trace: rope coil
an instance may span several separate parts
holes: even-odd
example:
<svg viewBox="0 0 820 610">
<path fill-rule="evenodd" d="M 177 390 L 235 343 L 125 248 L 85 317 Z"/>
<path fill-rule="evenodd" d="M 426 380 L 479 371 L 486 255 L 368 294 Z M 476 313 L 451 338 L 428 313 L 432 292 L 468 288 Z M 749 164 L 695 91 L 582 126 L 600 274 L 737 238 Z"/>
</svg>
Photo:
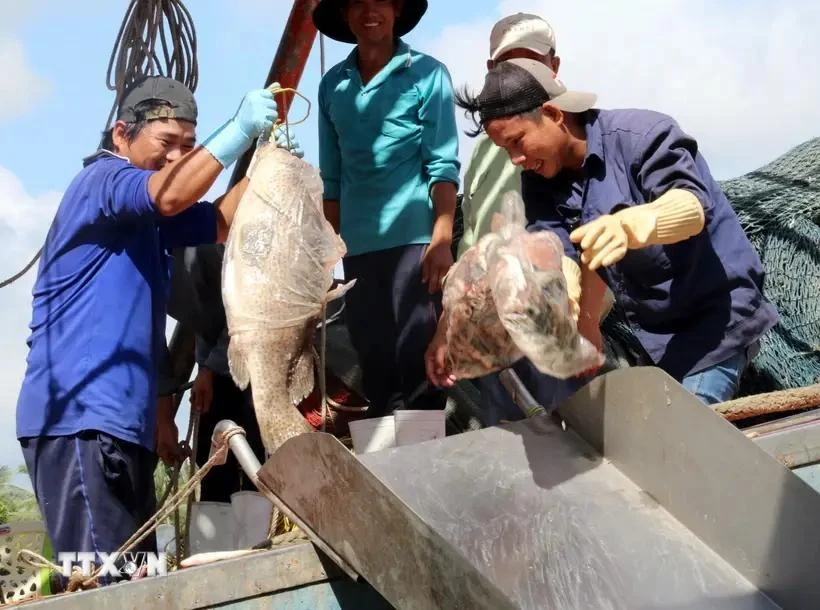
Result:
<svg viewBox="0 0 820 610">
<path fill-rule="evenodd" d="M 174 79 L 186 85 L 194 93 L 199 79 L 196 48 L 197 42 L 193 19 L 181 0 L 131 0 L 119 30 L 109 61 L 106 79 L 107 89 L 117 92 L 104 131 L 109 127 L 124 89 L 140 77 L 159 75 Z M 156 50 L 160 45 L 164 64 L 164 70 Z M 169 53 L 168 37 L 172 46 Z"/>
<path fill-rule="evenodd" d="M 162 75 L 180 81 L 194 93 L 199 81 L 197 54 L 197 41 L 193 19 L 181 0 L 131 0 L 120 27 L 109 61 L 106 78 L 107 89 L 117 92 L 103 131 L 109 128 L 125 88 L 142 76 Z M 29 262 L 18 272 L 0 282 L 0 289 L 10 285 L 25 275 L 42 256 L 42 246 Z M 158 53 L 158 41 L 161 47 L 161 58 Z M 169 53 L 169 38 L 171 48 Z"/>
</svg>

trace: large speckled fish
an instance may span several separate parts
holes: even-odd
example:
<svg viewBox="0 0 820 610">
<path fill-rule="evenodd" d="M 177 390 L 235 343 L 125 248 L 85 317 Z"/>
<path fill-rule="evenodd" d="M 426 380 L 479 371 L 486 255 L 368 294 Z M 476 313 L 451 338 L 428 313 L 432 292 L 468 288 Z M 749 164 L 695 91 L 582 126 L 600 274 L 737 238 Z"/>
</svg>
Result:
<svg viewBox="0 0 820 610">
<path fill-rule="evenodd" d="M 226 243 L 222 275 L 222 290 L 230 339 L 228 357 L 232 377 L 241 389 L 251 386 L 255 412 L 266 451 L 270 455 L 290 437 L 313 430 L 295 406 L 313 391 L 315 379 L 313 341 L 323 304 L 342 295 L 354 282 L 331 289 L 334 267 L 346 252 L 346 246 L 325 218 L 322 209 L 322 183 L 317 169 L 274 143 L 259 147 L 249 172 L 250 183 L 238 206 Z"/>
</svg>

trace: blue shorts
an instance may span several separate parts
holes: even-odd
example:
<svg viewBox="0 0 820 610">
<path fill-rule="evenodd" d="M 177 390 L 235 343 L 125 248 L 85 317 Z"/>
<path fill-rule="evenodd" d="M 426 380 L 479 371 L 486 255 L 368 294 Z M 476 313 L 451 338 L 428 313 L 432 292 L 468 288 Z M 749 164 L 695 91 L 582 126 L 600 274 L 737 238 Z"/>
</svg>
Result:
<svg viewBox="0 0 820 610">
<path fill-rule="evenodd" d="M 95 552 L 114 553 L 157 511 L 153 474 L 157 463 L 156 455 L 141 446 L 120 440 L 98 431 L 85 431 L 72 436 L 25 438 L 19 441 L 54 554 L 53 560 L 59 565 L 58 556 L 60 552 Z M 153 532 L 130 551 L 156 553 L 156 538 Z"/>
<path fill-rule="evenodd" d="M 704 370 L 685 377 L 682 381 L 682 385 L 689 391 L 694 394 L 704 403 L 711 406 L 733 399 L 739 388 L 741 378 L 750 358 L 746 349 L 723 361 Z"/>
</svg>

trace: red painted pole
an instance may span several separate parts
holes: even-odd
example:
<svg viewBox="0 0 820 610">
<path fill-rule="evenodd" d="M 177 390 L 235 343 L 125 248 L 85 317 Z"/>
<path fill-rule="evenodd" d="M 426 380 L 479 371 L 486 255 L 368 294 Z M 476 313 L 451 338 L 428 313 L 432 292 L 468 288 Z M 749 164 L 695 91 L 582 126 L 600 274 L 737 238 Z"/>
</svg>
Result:
<svg viewBox="0 0 820 610">
<path fill-rule="evenodd" d="M 275 56 L 264 84 L 265 88 L 274 82 L 278 82 L 282 88 L 290 88 L 297 89 L 315 39 L 317 32 L 312 20 L 312 13 L 319 0 L 294 0 L 293 5 Z M 230 182 L 231 187 L 244 177 L 255 148 L 255 143 L 236 163 Z M 283 93 L 276 96 L 280 120 L 284 121 L 293 100 L 293 93 Z"/>
</svg>

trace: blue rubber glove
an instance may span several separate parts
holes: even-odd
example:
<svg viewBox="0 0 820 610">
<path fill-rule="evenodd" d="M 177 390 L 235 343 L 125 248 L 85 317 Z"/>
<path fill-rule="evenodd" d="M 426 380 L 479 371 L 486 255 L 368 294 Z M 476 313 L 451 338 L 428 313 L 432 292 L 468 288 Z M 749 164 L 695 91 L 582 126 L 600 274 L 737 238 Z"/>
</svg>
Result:
<svg viewBox="0 0 820 610">
<path fill-rule="evenodd" d="M 234 116 L 213 133 L 204 141 L 203 146 L 226 168 L 233 164 L 251 145 L 254 139 L 271 128 L 277 116 L 278 109 L 272 93 L 267 88 L 249 91 L 244 97 Z"/>
<path fill-rule="evenodd" d="M 287 132 L 283 125 L 277 125 L 274 131 L 275 133 L 275 142 L 278 147 L 288 149 L 292 154 L 298 158 L 303 158 L 304 154 L 297 139 L 296 140 L 292 127 Z M 290 137 L 288 142 L 288 133 Z"/>
</svg>

